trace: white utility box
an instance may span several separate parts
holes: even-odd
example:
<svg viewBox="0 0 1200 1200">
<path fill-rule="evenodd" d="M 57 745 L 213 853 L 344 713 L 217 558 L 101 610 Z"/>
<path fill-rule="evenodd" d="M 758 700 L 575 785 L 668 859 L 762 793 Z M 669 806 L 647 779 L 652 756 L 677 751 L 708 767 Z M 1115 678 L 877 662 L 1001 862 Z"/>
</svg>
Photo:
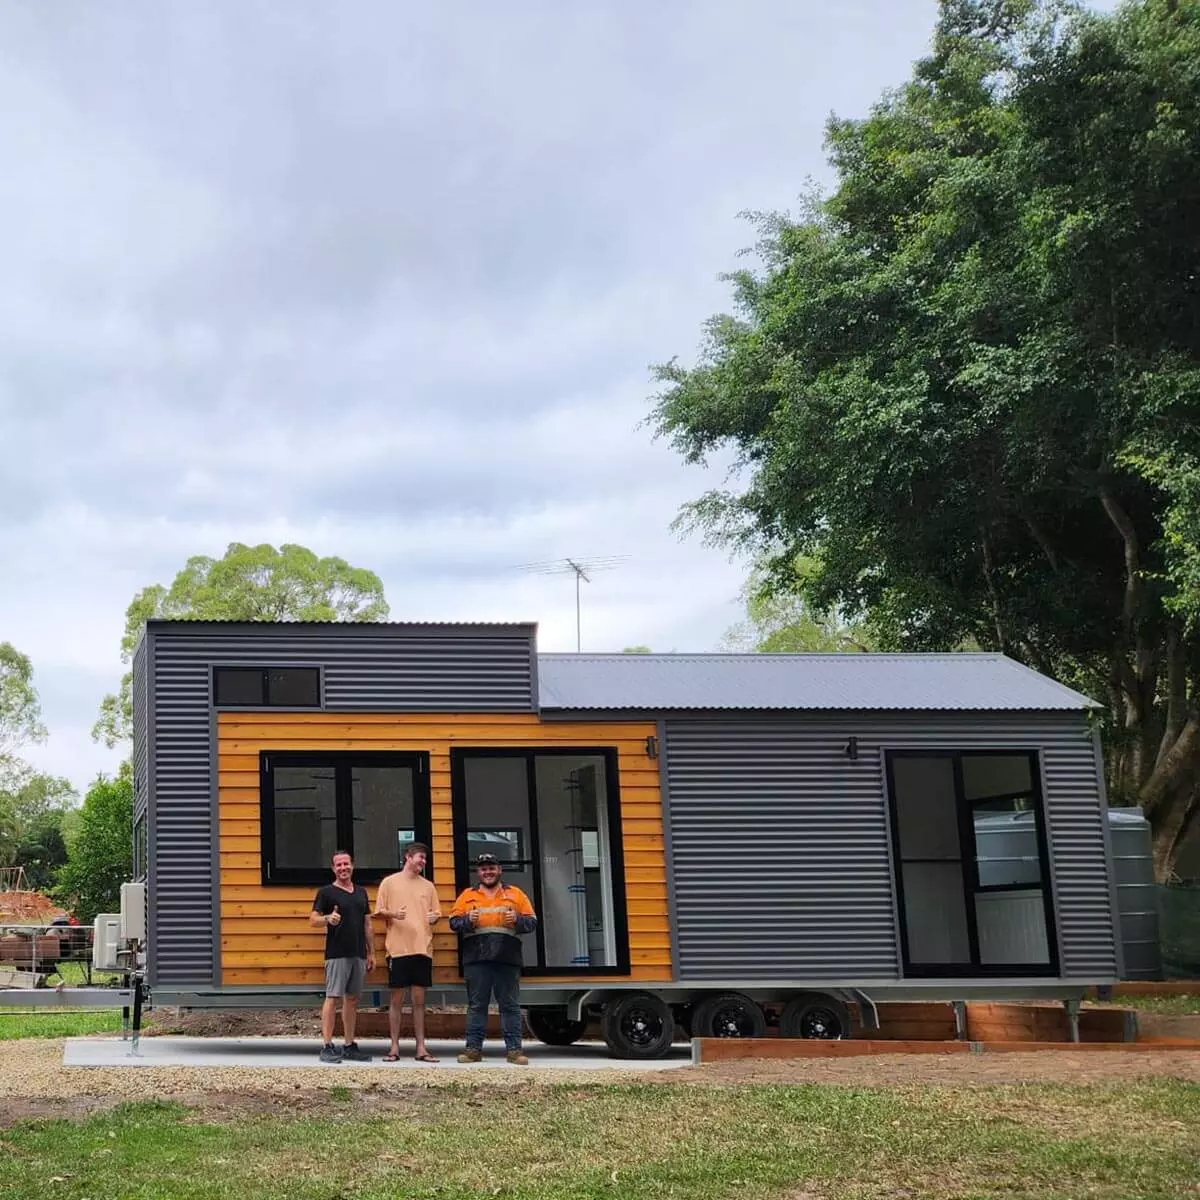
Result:
<svg viewBox="0 0 1200 1200">
<path fill-rule="evenodd" d="M 94 934 L 92 964 L 93 970 L 112 971 L 122 968 L 117 954 L 121 946 L 121 914 L 98 914 L 94 920 Z"/>
<path fill-rule="evenodd" d="M 122 884 L 120 890 L 121 924 L 120 937 L 125 941 L 145 942 L 147 926 L 146 915 L 146 886 L 144 882 L 127 882 Z"/>
</svg>

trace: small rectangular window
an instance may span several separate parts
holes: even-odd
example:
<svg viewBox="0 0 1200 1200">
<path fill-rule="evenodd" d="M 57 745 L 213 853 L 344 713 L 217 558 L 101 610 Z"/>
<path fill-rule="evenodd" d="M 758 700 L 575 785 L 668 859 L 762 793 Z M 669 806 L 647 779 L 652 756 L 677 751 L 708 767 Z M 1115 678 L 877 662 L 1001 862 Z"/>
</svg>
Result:
<svg viewBox="0 0 1200 1200">
<path fill-rule="evenodd" d="M 255 707 L 266 706 L 290 708 L 320 708 L 320 670 L 314 667 L 243 668 L 219 667 L 214 670 L 214 704 L 219 707 Z"/>
<path fill-rule="evenodd" d="M 215 671 L 215 704 L 219 706 L 226 705 L 264 705 L 264 682 L 263 671 L 257 668 L 249 669 L 220 668 Z"/>
<path fill-rule="evenodd" d="M 315 668 L 280 668 L 267 671 L 267 704 L 272 706 L 293 707 L 318 707 L 320 703 L 319 671 Z"/>
</svg>

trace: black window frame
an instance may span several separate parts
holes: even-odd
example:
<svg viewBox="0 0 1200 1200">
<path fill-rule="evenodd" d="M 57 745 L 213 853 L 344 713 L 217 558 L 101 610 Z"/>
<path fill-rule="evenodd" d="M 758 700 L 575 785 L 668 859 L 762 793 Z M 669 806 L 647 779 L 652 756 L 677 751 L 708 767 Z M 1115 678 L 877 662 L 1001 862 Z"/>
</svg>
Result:
<svg viewBox="0 0 1200 1200">
<path fill-rule="evenodd" d="M 979 747 L 956 749 L 884 748 L 885 770 L 892 865 L 903 976 L 913 978 L 1057 977 L 1061 972 L 1055 908 L 1053 866 L 1050 853 L 1045 800 L 1043 792 L 1040 751 L 1023 747 Z M 902 869 L 904 863 L 922 860 L 902 858 L 893 764 L 897 759 L 948 759 L 952 762 L 970 962 L 944 964 L 912 962 L 910 955 Z M 983 802 L 1031 795 L 1042 878 L 1038 884 L 979 885 L 978 855 L 972 810 Z M 1045 963 L 980 964 L 975 895 L 1011 891 L 1028 891 L 1041 887 L 1049 961 Z M 1031 788 L 1027 790 L 966 799 L 962 763 L 963 757 L 1027 757 L 1029 764 Z"/>
<path fill-rule="evenodd" d="M 599 757 L 605 762 L 605 800 L 609 831 L 610 862 L 612 877 L 614 941 L 617 961 L 615 966 L 559 967 L 522 966 L 522 976 L 543 978 L 605 976 L 630 976 L 632 972 L 620 791 L 618 749 L 611 746 L 570 747 L 518 746 L 514 747 L 453 747 L 450 752 L 455 881 L 458 894 L 475 883 L 475 874 L 469 860 L 465 762 L 469 758 L 518 758 L 526 761 L 529 817 L 529 845 L 526 850 L 534 865 L 532 903 L 539 919 L 535 936 L 539 962 L 545 960 L 545 937 L 542 921 L 540 850 L 537 807 L 536 757 Z M 460 973 L 462 969 L 461 942 L 457 956 Z"/>
<path fill-rule="evenodd" d="M 330 862 L 310 867 L 275 867 L 274 767 L 317 767 L 334 770 L 335 776 L 335 809 L 338 828 L 337 849 L 354 854 L 352 771 L 357 767 L 409 767 L 413 774 L 413 825 L 415 840 L 429 846 L 424 876 L 432 881 L 435 877 L 428 751 L 280 751 L 262 750 L 260 754 L 261 879 L 264 886 L 322 885 L 333 880 Z M 397 864 L 383 868 L 355 868 L 354 880 L 362 884 L 377 883 L 402 867 L 397 847 Z"/>
<path fill-rule="evenodd" d="M 318 711 L 324 708 L 324 671 L 320 665 L 311 663 L 278 663 L 269 665 L 227 663 L 212 666 L 211 699 L 213 707 L 225 711 L 257 711 L 263 709 L 273 709 L 289 711 Z M 271 701 L 270 676 L 272 672 L 299 671 L 315 673 L 316 679 L 316 704 L 302 705 Z M 261 702 L 222 703 L 219 698 L 218 680 L 221 673 L 227 671 L 235 671 L 243 673 L 259 672 L 261 677 Z"/>
</svg>

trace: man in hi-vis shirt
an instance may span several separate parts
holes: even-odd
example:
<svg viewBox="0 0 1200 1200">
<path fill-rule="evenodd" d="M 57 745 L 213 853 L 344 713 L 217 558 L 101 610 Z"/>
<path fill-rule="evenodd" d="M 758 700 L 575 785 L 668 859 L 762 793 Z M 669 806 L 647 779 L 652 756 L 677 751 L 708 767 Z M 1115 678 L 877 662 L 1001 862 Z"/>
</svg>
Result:
<svg viewBox="0 0 1200 1200">
<path fill-rule="evenodd" d="M 509 1064 L 527 1065 L 528 1061 L 521 1048 L 522 1019 L 519 1004 L 519 984 L 522 962 L 521 935 L 536 931 L 538 921 L 528 897 L 518 888 L 502 884 L 500 863 L 494 855 L 481 853 L 476 862 L 478 885 L 461 892 L 451 911 L 450 928 L 460 935 L 468 1004 L 465 1051 L 457 1058 L 460 1063 L 481 1062 L 491 995 L 495 994 Z"/>
</svg>

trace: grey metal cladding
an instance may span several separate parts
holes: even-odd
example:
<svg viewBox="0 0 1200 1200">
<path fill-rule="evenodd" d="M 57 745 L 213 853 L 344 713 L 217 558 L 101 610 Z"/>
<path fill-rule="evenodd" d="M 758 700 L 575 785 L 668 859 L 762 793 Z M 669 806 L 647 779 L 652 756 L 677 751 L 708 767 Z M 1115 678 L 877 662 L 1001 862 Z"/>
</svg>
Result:
<svg viewBox="0 0 1200 1200">
<path fill-rule="evenodd" d="M 789 978 L 885 980 L 901 978 L 882 756 L 885 748 L 954 749 L 1016 747 L 1039 750 L 1044 764 L 1063 978 L 1106 980 L 1116 976 L 1114 928 L 1094 754 L 1083 714 L 747 714 L 719 717 L 676 716 L 666 720 L 667 799 L 671 832 L 680 980 Z M 858 761 L 850 761 L 843 749 L 850 736 L 858 738 Z"/>
<path fill-rule="evenodd" d="M 656 713 L 684 710 L 918 710 L 922 711 L 1083 710 L 1095 705 L 1087 698 L 1000 654 L 799 654 L 593 655 L 539 654 L 539 696 L 543 710 L 637 710 Z"/>
<path fill-rule="evenodd" d="M 152 647 L 154 732 L 151 790 L 155 802 L 151 910 L 151 984 L 212 984 L 217 983 L 214 830 L 211 683 L 213 665 L 306 663 L 321 666 L 326 711 L 534 711 L 533 626 L 287 625 L 253 625 L 188 622 L 151 622 L 144 643 Z"/>
<path fill-rule="evenodd" d="M 521 625 L 430 625 L 333 623 L 229 624 L 202 622 L 151 622 L 159 645 L 170 644 L 173 657 L 215 664 L 309 663 L 323 667 L 324 707 L 329 710 L 535 712 L 534 627 Z"/>
</svg>

